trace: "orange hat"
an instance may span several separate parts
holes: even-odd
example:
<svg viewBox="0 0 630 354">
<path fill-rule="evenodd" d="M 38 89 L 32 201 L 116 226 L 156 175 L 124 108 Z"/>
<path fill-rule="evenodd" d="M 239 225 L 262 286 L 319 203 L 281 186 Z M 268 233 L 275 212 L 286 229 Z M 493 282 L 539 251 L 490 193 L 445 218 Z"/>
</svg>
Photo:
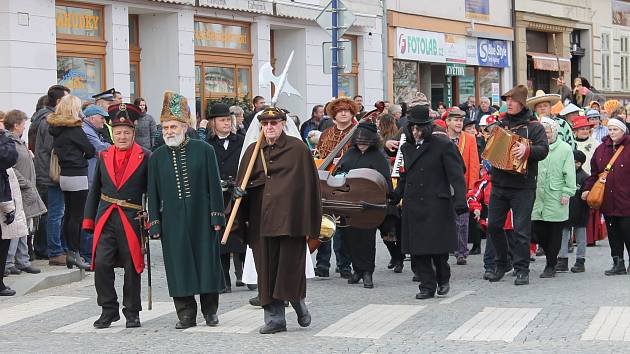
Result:
<svg viewBox="0 0 630 354">
<path fill-rule="evenodd" d="M 562 110 L 564 109 L 564 105 L 560 101 L 551 107 L 551 114 L 555 116 L 559 115 Z"/>
<path fill-rule="evenodd" d="M 607 114 L 610 115 L 619 107 L 621 106 L 621 104 L 618 100 L 614 99 L 610 99 L 612 100 L 607 100 L 604 104 L 604 109 Z"/>
</svg>

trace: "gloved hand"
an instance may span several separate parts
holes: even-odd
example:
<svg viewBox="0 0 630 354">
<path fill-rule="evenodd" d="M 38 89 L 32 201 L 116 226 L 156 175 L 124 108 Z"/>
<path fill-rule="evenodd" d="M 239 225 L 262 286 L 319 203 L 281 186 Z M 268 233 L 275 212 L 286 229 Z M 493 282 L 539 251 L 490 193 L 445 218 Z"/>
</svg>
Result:
<svg viewBox="0 0 630 354">
<path fill-rule="evenodd" d="M 232 200 L 235 200 L 246 196 L 247 194 L 246 190 L 243 189 L 239 187 L 235 187 L 233 190 L 232 195 Z"/>
<path fill-rule="evenodd" d="M 15 219 L 15 211 L 11 211 L 11 212 L 5 214 L 5 223 L 6 225 L 10 225 Z"/>
</svg>

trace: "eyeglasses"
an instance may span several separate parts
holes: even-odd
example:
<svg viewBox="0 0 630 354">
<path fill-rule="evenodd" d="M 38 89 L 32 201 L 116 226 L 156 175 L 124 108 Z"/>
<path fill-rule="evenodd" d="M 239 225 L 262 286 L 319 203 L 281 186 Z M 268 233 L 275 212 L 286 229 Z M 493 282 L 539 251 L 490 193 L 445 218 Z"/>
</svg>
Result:
<svg viewBox="0 0 630 354">
<path fill-rule="evenodd" d="M 270 126 L 275 126 L 279 124 L 281 122 L 277 120 L 270 120 L 268 121 L 262 121 L 261 124 L 263 126 L 272 125 Z"/>
</svg>

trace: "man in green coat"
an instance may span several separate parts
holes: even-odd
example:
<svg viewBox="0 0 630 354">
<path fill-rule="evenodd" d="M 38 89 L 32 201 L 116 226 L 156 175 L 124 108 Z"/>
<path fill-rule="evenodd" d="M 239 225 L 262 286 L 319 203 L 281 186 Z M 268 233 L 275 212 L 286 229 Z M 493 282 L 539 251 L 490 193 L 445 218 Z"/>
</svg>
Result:
<svg viewBox="0 0 630 354">
<path fill-rule="evenodd" d="M 223 199 L 217 162 L 214 150 L 209 144 L 199 140 L 192 140 L 186 136 L 190 115 L 186 99 L 177 93 L 165 92 L 161 117 L 162 131 L 165 143 L 152 154 L 149 164 L 149 181 L 148 185 L 150 230 L 150 235 L 157 235 L 161 238 L 169 292 L 173 298 L 179 321 L 176 325 L 177 330 L 196 326 L 197 303 L 193 295 L 200 294 L 201 310 L 208 326 L 218 326 L 217 314 L 219 295 L 226 287 L 222 269 L 219 250 L 219 232 L 225 221 Z"/>
</svg>

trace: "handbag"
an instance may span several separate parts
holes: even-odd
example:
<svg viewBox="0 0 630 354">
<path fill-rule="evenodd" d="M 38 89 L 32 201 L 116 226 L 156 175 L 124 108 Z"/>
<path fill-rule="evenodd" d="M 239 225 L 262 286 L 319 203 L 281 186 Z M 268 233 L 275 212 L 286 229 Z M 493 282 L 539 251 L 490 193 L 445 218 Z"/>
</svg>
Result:
<svg viewBox="0 0 630 354">
<path fill-rule="evenodd" d="M 51 152 L 50 161 L 49 172 L 49 176 L 52 182 L 59 184 L 60 176 L 61 171 L 58 157 L 54 149 Z"/>
<path fill-rule="evenodd" d="M 599 174 L 597 180 L 594 184 L 587 196 L 587 203 L 589 207 L 595 210 L 599 210 L 603 204 L 605 189 L 605 185 L 607 177 L 614 163 L 623 150 L 624 146 L 620 146 L 606 166 L 605 170 Z"/>
</svg>

